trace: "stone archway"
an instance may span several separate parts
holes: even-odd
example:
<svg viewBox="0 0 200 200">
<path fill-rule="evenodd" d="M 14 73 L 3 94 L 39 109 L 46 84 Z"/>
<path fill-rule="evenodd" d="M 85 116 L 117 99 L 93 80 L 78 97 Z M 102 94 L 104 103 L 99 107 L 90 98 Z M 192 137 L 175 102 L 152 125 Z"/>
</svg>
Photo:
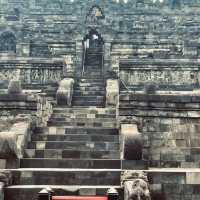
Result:
<svg viewBox="0 0 200 200">
<path fill-rule="evenodd" d="M 104 41 L 102 37 L 97 31 L 92 29 L 93 30 L 90 30 L 88 34 L 84 37 L 83 42 L 83 74 L 98 71 L 100 76 L 102 74 L 104 59 Z"/>
</svg>

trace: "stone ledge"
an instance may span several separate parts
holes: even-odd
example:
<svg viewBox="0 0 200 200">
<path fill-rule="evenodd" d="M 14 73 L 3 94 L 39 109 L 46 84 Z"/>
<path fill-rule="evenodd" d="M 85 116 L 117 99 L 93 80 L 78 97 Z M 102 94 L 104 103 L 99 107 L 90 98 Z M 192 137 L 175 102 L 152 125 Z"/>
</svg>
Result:
<svg viewBox="0 0 200 200">
<path fill-rule="evenodd" d="M 200 92 L 198 95 L 198 93 L 178 94 L 135 94 L 131 93 L 133 94 L 121 94 L 120 97 L 120 101 L 135 101 L 152 102 L 159 102 L 176 103 L 199 103 L 200 101 Z"/>
<path fill-rule="evenodd" d="M 200 59 L 186 59 L 182 58 L 180 59 L 120 59 L 120 68 L 122 69 L 131 68 L 129 69 L 133 68 L 138 65 L 147 65 L 151 67 L 151 65 L 158 65 L 160 67 L 165 66 L 170 67 L 175 65 L 183 67 L 185 65 L 197 65 L 195 66 L 190 68 L 199 67 L 200 61 Z"/>
</svg>

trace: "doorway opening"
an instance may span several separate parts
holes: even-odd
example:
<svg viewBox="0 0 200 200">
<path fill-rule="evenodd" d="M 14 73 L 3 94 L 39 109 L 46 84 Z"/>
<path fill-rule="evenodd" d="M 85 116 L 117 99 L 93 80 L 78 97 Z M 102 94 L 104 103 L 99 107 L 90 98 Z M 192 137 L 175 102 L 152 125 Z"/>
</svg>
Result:
<svg viewBox="0 0 200 200">
<path fill-rule="evenodd" d="M 95 30 L 90 30 L 90 32 L 84 37 L 83 44 L 83 75 L 86 74 L 91 74 L 95 73 L 101 75 L 103 70 L 104 56 L 104 43 L 103 39 L 99 33 Z"/>
</svg>

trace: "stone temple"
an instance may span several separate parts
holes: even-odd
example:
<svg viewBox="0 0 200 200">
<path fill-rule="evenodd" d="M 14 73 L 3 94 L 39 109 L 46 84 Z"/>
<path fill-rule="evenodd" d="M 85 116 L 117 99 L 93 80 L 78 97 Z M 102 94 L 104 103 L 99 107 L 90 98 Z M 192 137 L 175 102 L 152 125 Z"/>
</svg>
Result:
<svg viewBox="0 0 200 200">
<path fill-rule="evenodd" d="M 0 0 L 0 188 L 0 200 L 40 200 L 76 198 L 103 197 L 116 200 L 200 200 L 200 15 L 200 0 L 73 0 Z"/>
</svg>

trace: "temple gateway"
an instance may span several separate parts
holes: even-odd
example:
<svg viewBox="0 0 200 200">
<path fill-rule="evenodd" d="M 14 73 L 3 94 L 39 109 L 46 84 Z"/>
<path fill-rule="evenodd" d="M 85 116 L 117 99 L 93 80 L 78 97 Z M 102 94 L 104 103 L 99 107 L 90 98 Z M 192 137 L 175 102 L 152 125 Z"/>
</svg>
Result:
<svg viewBox="0 0 200 200">
<path fill-rule="evenodd" d="M 200 199 L 200 16 L 200 0 L 11 0 L 0 0 L 0 200 L 189 200 L 195 200 Z"/>
</svg>

